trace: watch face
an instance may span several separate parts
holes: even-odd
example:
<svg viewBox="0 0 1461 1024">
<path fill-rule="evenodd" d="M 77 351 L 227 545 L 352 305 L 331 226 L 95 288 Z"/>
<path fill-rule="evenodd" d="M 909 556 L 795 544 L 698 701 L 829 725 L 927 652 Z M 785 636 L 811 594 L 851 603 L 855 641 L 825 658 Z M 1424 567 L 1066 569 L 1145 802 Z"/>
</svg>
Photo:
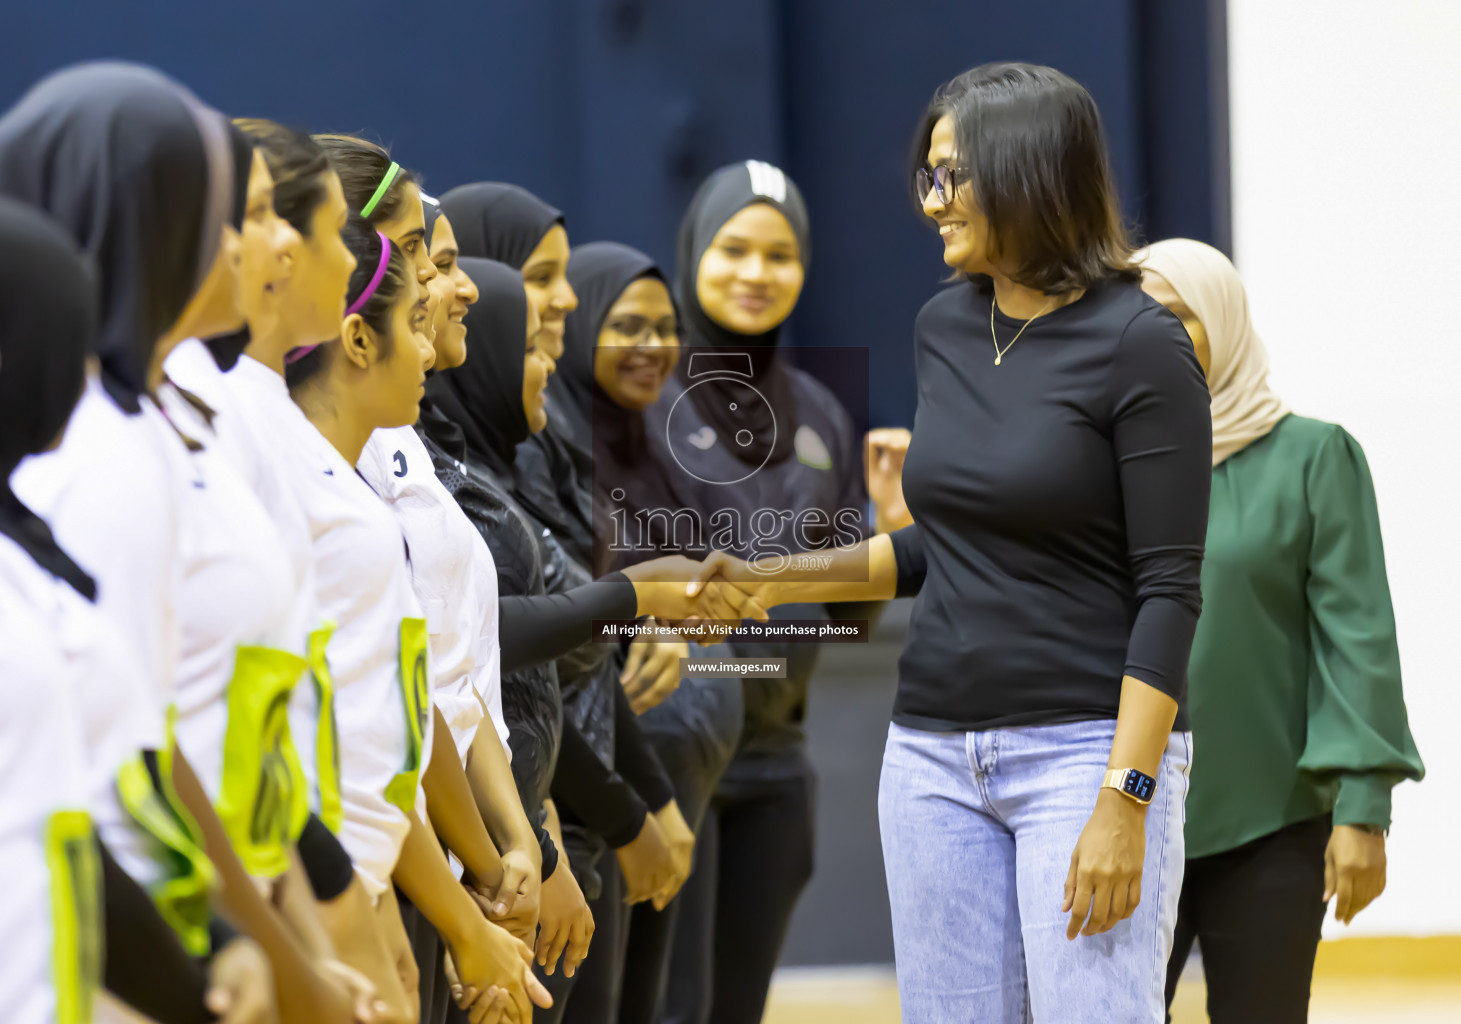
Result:
<svg viewBox="0 0 1461 1024">
<path fill-rule="evenodd" d="M 1123 787 L 1124 791 L 1142 801 L 1149 801 L 1153 797 L 1155 788 L 1155 780 L 1151 777 L 1135 770 L 1128 770 Z"/>
<path fill-rule="evenodd" d="M 769 460 L 777 429 L 775 417 L 763 395 L 750 382 L 750 358 L 745 353 L 695 353 L 691 355 L 688 376 L 692 382 L 673 404 L 666 421 L 666 439 L 670 452 L 681 469 L 694 478 L 708 484 L 727 485 L 741 482 L 753 475 Z M 716 400 L 726 403 L 729 423 L 744 423 L 740 428 L 719 430 L 701 421 L 691 393 L 715 381 Z M 767 454 L 759 464 L 747 464 L 735 456 L 737 452 L 759 442 L 764 444 Z M 756 437 L 757 423 L 767 421 L 748 412 L 761 407 L 769 414 L 769 437 Z M 706 455 L 717 448 L 723 449 L 728 458 Z"/>
</svg>

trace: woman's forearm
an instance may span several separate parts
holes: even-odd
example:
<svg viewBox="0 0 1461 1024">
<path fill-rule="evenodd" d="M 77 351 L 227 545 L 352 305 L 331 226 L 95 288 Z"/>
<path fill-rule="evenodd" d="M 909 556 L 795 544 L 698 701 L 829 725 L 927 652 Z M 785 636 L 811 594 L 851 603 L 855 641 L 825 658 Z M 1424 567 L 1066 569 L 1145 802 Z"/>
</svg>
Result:
<svg viewBox="0 0 1461 1024">
<path fill-rule="evenodd" d="M 502 853 L 517 849 L 528 854 L 541 868 L 541 852 L 536 834 L 525 813 L 507 757 L 499 736 L 489 720 L 485 719 L 472 744 L 472 755 L 466 770 L 472 793 L 484 823 L 493 841 Z"/>
<path fill-rule="evenodd" d="M 593 639 L 593 622 L 600 620 L 626 620 L 634 618 L 637 602 L 634 586 L 619 573 L 585 584 L 563 593 L 532 595 L 503 595 L 499 600 L 499 628 L 500 672 L 504 677 L 532 666 L 552 661 Z"/>
<path fill-rule="evenodd" d="M 386 898 L 382 898 L 382 911 L 377 911 L 358 876 L 354 876 L 345 891 L 331 900 L 317 902 L 317 912 L 340 961 L 363 974 L 375 985 L 377 995 L 390 1009 L 390 1021 L 413 1020 L 417 1014 L 411 1010 L 413 992 L 408 994 L 392 958 L 386 937 L 380 925 L 386 905 Z M 393 893 L 388 891 L 386 897 L 390 897 L 391 912 L 395 914 Z"/>
<path fill-rule="evenodd" d="M 423 783 L 430 820 L 440 838 L 474 878 L 484 884 L 495 886 L 501 880 L 501 859 L 485 826 L 461 762 L 450 730 L 440 710 L 433 707 L 435 719 L 433 747 Z"/>
<path fill-rule="evenodd" d="M 317 999 L 319 981 L 304 946 L 270 904 L 261 896 L 230 845 L 226 832 L 201 784 L 180 750 L 173 748 L 173 782 L 177 795 L 199 826 L 207 854 L 219 873 L 219 911 L 236 928 L 259 943 L 270 961 L 282 1009 Z"/>
<path fill-rule="evenodd" d="M 410 827 L 393 875 L 393 880 L 440 935 L 453 945 L 464 941 L 472 932 L 474 920 L 481 915 L 467 892 L 453 876 L 449 865 L 434 832 L 424 824 L 414 810 L 409 815 Z"/>
<path fill-rule="evenodd" d="M 558 850 L 564 850 L 564 843 L 559 815 L 554 801 L 550 798 L 544 802 L 546 820 L 544 825 Z"/>
<path fill-rule="evenodd" d="M 1161 691 L 1131 676 L 1126 676 L 1123 681 L 1115 736 L 1108 764 L 1109 768 L 1134 768 L 1155 778 L 1168 743 L 1178 708 L 1176 701 Z"/>
<path fill-rule="evenodd" d="M 761 559 L 753 564 L 737 565 L 728 578 L 733 582 L 755 585 L 757 599 L 766 607 L 792 603 L 821 603 L 888 600 L 895 596 L 897 588 L 897 564 L 892 543 L 887 534 L 880 534 L 856 545 Z"/>
<path fill-rule="evenodd" d="M 275 883 L 275 905 L 315 962 L 336 958 L 333 942 L 319 916 L 315 900 L 297 850 L 290 848 L 289 853 L 291 866 Z"/>
</svg>

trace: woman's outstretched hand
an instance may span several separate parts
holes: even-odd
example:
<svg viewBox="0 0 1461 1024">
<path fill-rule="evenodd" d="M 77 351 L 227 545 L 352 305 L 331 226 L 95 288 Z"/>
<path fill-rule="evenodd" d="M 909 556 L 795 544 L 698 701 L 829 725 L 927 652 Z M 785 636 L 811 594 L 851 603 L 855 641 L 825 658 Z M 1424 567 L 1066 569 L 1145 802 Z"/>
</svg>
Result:
<svg viewBox="0 0 1461 1024">
<path fill-rule="evenodd" d="M 904 500 L 902 481 L 903 466 L 911 439 L 911 432 L 904 428 L 880 428 L 869 431 L 865 439 L 865 469 L 867 490 L 875 508 L 875 528 L 878 533 L 891 532 L 911 524 L 913 519 Z"/>
<path fill-rule="evenodd" d="M 728 577 L 733 564 L 745 564 L 717 550 L 700 563 L 683 556 L 665 556 L 625 568 L 624 574 L 635 585 L 639 614 L 675 621 L 684 620 L 735 622 L 748 618 L 763 622 L 768 619 L 766 608 L 755 598 L 756 586 L 733 581 Z"/>
</svg>

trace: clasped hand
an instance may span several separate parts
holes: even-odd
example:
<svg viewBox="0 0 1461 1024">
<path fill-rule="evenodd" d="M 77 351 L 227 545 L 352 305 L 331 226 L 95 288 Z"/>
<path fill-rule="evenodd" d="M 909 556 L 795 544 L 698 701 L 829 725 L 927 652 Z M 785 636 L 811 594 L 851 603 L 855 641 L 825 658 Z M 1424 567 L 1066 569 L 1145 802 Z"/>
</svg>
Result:
<svg viewBox="0 0 1461 1024">
<path fill-rule="evenodd" d="M 667 556 L 640 563 L 625 569 L 624 573 L 634 584 L 638 601 L 638 614 L 673 621 L 683 625 L 685 632 L 703 644 L 713 643 L 721 637 L 697 632 L 695 628 L 709 622 L 735 623 L 748 618 L 764 622 L 769 618 L 756 584 L 739 578 L 745 562 L 716 550 L 700 562 L 683 556 Z"/>
</svg>

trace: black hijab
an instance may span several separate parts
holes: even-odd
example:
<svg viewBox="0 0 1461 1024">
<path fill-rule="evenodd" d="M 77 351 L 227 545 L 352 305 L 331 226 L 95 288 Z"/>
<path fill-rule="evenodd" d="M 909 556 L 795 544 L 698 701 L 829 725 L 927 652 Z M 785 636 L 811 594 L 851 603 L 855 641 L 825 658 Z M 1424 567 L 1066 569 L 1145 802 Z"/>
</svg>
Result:
<svg viewBox="0 0 1461 1024">
<path fill-rule="evenodd" d="M 644 516 L 649 533 L 645 544 L 633 551 L 606 552 L 602 542 L 614 535 L 612 515 L 627 516 L 635 522 L 640 511 L 687 508 L 673 486 L 680 468 L 665 469 L 649 446 L 644 413 L 620 407 L 596 382 L 592 373 L 598 336 L 613 305 L 632 283 L 647 276 L 665 280 L 659 267 L 648 255 L 620 243 L 600 242 L 574 247 L 567 269 L 568 278 L 579 299 L 579 307 L 567 317 L 562 360 L 548 387 L 562 418 L 561 432 L 592 462 L 596 551 L 595 571 L 599 574 L 674 550 L 662 516 Z"/>
<path fill-rule="evenodd" d="M 801 264 L 809 269 L 811 252 L 810 225 L 805 205 L 797 186 L 778 168 L 755 160 L 725 166 L 712 174 L 695 194 L 682 220 L 677 243 L 676 294 L 685 319 L 687 344 L 693 348 L 713 348 L 744 352 L 750 361 L 751 379 L 744 384 L 728 378 L 707 381 L 689 393 L 699 414 L 722 436 L 730 437 L 747 427 L 755 439 L 750 445 L 727 445 L 739 460 L 754 466 L 783 461 L 794 449 L 796 405 L 784 364 L 776 351 L 781 326 L 760 335 L 740 335 L 712 321 L 699 302 L 696 285 L 700 264 L 716 233 L 729 219 L 752 203 L 764 203 L 784 214 L 797 239 Z M 747 383 L 766 399 L 766 403 L 741 403 L 744 407 L 734 414 L 729 409 Z M 678 368 L 679 379 L 689 387 L 691 359 L 683 356 Z"/>
<path fill-rule="evenodd" d="M 573 248 L 567 268 L 568 279 L 579 300 L 578 308 L 566 318 L 563 354 L 549 383 L 549 397 L 560 416 L 558 427 L 566 442 L 591 456 L 596 441 L 635 445 L 630 436 L 637 433 L 642 444 L 643 415 L 619 408 L 594 381 L 594 363 L 597 340 L 609 311 L 628 286 L 641 277 L 665 278 L 650 256 L 623 244 L 598 241 Z M 610 432 L 600 438 L 601 419 Z"/>
<path fill-rule="evenodd" d="M 504 183 L 480 182 L 454 188 L 440 198 L 441 212 L 449 218 L 463 255 L 495 260 L 521 271 L 527 260 L 544 236 L 553 226 L 565 222 L 562 213 L 519 186 Z"/>
<path fill-rule="evenodd" d="M 547 428 L 527 438 L 520 457 L 514 457 L 511 491 L 520 504 L 541 523 L 550 527 L 574 557 L 585 564 L 591 558 L 592 526 L 589 490 L 590 466 L 579 462 L 574 448 L 562 434 L 561 416 L 550 401 Z M 455 188 L 442 197 L 442 213 L 450 219 L 462 254 L 493 259 L 520 271 L 550 228 L 564 223 L 562 213 L 519 186 L 501 183 L 483 182 Z"/>
<path fill-rule="evenodd" d="M 100 271 L 100 326 L 93 342 L 107 390 L 125 411 L 137 413 L 156 343 L 172 327 L 211 268 L 223 227 L 237 204 L 236 181 L 248 170 L 221 114 L 202 105 L 189 91 L 157 71 L 140 65 L 104 61 L 59 71 L 36 84 L 0 121 L 0 192 L 43 209 L 67 231 Z"/>
<path fill-rule="evenodd" d="M 24 505 L 10 488 L 9 477 L 24 457 L 45 450 L 60 433 L 80 397 L 85 383 L 85 364 L 97 323 L 97 296 L 94 278 L 69 235 L 39 212 L 11 199 L 0 198 L 0 533 L 12 539 L 42 567 L 90 599 L 95 599 L 95 583 L 56 543 L 47 525 Z"/>
<path fill-rule="evenodd" d="M 459 263 L 480 290 L 479 300 L 470 307 L 465 317 L 467 358 L 462 366 L 433 375 L 425 386 L 435 414 L 423 424 L 428 436 L 459 461 L 469 455 L 502 477 L 510 476 L 516 446 L 531 433 L 522 399 L 526 353 L 527 301 L 520 272 L 510 267 L 490 260 L 462 257 Z"/>
</svg>

